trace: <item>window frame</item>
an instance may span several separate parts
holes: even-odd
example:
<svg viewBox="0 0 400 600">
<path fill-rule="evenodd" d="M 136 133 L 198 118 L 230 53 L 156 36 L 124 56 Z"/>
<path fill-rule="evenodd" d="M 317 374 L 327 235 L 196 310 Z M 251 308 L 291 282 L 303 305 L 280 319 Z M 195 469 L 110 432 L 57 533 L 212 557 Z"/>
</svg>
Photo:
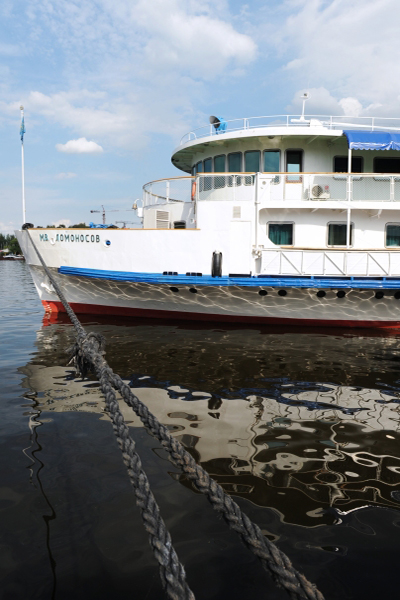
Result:
<svg viewBox="0 0 400 600">
<path fill-rule="evenodd" d="M 385 222 L 384 239 L 384 247 L 389 249 L 393 249 L 396 248 L 400 249 L 400 243 L 399 246 L 388 246 L 387 243 L 387 227 L 391 225 L 399 226 L 400 228 L 400 222 L 387 222 L 386 224 Z"/>
<path fill-rule="evenodd" d="M 267 229 L 266 233 L 268 241 L 271 241 L 271 242 L 275 247 L 286 248 L 291 248 L 295 246 L 295 222 L 293 221 L 278 221 L 274 220 L 276 221 L 269 221 L 266 223 Z M 281 244 L 283 245 L 274 244 L 270 238 L 269 235 L 269 229 L 270 225 L 292 225 L 292 244 Z"/>
<path fill-rule="evenodd" d="M 285 150 L 285 161 L 286 183 L 298 184 L 303 182 L 303 178 L 301 174 L 304 168 L 304 150 L 300 148 L 289 148 Z M 301 168 L 298 173 L 294 172 L 289 174 L 288 169 L 288 152 L 299 152 L 301 155 Z M 298 181 L 293 181 L 288 178 L 294 176 L 298 176 Z"/>
<path fill-rule="evenodd" d="M 203 173 L 212 173 L 213 171 L 213 161 L 212 157 L 208 157 L 205 159 L 203 159 Z M 208 161 L 210 161 L 211 169 L 210 171 L 206 171 L 205 168 L 205 163 Z"/>
<path fill-rule="evenodd" d="M 225 154 L 221 154 L 213 157 L 213 172 L 216 173 L 226 173 L 227 163 L 227 155 Z M 220 157 L 224 157 L 225 169 L 224 171 L 216 171 L 215 168 L 215 159 Z"/>
<path fill-rule="evenodd" d="M 375 168 L 375 164 L 376 160 L 394 160 L 392 159 L 399 161 L 399 166 L 400 164 L 400 157 L 388 157 L 374 156 L 373 159 L 373 170 L 374 174 L 378 175 L 391 175 L 395 177 L 400 177 L 400 170 L 396 173 L 391 173 L 386 171 L 380 172 L 382 171 L 376 171 Z"/>
<path fill-rule="evenodd" d="M 344 176 L 349 173 L 348 172 L 346 168 L 346 171 L 335 171 L 335 160 L 338 158 L 345 158 L 347 162 L 346 164 L 348 164 L 348 156 L 342 155 L 335 155 L 333 158 L 333 173 L 337 174 L 337 176 Z M 355 159 L 360 159 L 361 161 L 361 171 L 359 172 L 355 172 L 353 170 L 351 174 L 361 175 L 360 176 L 364 173 L 364 157 L 362 156 L 352 156 L 352 161 Z"/>
<path fill-rule="evenodd" d="M 337 248 L 346 249 L 347 245 L 346 244 L 342 245 L 330 245 L 328 244 L 329 240 L 329 226 L 332 225 L 345 225 L 347 228 L 347 221 L 329 221 L 326 225 L 326 247 L 329 248 Z M 351 221 L 350 224 L 350 243 L 349 248 L 353 248 L 354 246 L 354 234 L 355 230 L 353 221 Z M 346 234 L 347 236 L 347 231 Z"/>
<path fill-rule="evenodd" d="M 261 160 L 261 150 L 256 150 L 258 149 L 254 150 L 248 150 L 244 151 L 243 156 L 243 168 L 245 173 L 256 173 L 260 172 Z M 246 155 L 250 153 L 255 153 L 253 152 L 258 152 L 259 156 L 258 165 L 258 169 L 255 171 L 246 171 Z"/>
<path fill-rule="evenodd" d="M 227 154 L 227 169 L 226 173 L 238 173 L 236 172 L 242 173 L 243 171 L 243 153 L 242 151 L 238 151 L 236 152 L 231 152 Z M 230 171 L 229 168 L 229 157 L 236 154 L 240 154 L 241 156 L 240 163 L 241 161 L 240 170 L 238 171 Z"/>
<path fill-rule="evenodd" d="M 282 154 L 280 149 L 264 149 L 262 159 L 263 157 L 262 163 L 263 169 L 262 173 L 280 173 L 281 171 L 281 156 Z M 273 153 L 271 152 L 278 153 L 279 159 L 278 171 L 266 171 L 264 170 L 265 166 L 265 154 L 268 153 Z"/>
</svg>

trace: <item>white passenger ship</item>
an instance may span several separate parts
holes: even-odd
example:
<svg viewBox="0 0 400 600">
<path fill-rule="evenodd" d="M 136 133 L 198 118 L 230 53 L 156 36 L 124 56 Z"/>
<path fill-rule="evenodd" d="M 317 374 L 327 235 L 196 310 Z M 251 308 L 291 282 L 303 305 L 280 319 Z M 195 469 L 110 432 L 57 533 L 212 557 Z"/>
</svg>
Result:
<svg viewBox="0 0 400 600">
<path fill-rule="evenodd" d="M 172 164 L 188 175 L 150 182 L 144 186 L 142 206 L 137 209 L 143 225 L 141 229 L 29 229 L 30 235 L 77 313 L 124 315 L 210 321 L 272 323 L 361 327 L 400 327 L 400 119 L 305 116 L 271 116 L 228 121 L 213 116 L 209 126 L 186 134 L 172 156 Z M 46 311 L 58 311 L 63 309 L 35 254 L 26 231 L 18 231 L 17 236 Z"/>
</svg>

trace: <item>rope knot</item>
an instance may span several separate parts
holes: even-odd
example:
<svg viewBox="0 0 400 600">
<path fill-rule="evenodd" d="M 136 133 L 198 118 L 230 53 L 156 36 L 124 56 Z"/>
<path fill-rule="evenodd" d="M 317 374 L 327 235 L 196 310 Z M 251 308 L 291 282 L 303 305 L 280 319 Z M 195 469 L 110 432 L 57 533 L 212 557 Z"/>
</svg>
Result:
<svg viewBox="0 0 400 600">
<path fill-rule="evenodd" d="M 86 335 L 78 337 L 72 347 L 68 351 L 70 354 L 70 359 L 68 364 L 73 364 L 78 375 L 84 379 L 88 372 L 92 371 L 94 366 L 93 361 L 93 357 L 102 358 L 105 354 L 105 339 L 102 335 L 91 332 Z"/>
</svg>

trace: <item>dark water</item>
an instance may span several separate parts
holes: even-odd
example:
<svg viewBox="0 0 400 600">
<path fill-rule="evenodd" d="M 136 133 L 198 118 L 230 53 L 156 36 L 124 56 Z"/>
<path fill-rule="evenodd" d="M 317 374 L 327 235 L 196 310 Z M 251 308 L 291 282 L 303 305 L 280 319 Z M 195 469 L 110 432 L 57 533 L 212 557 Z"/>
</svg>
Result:
<svg viewBox="0 0 400 600">
<path fill-rule="evenodd" d="M 327 599 L 398 598 L 397 566 L 400 556 L 400 436 L 399 432 L 400 342 L 395 334 L 379 335 L 370 330 L 361 332 L 255 328 L 225 328 L 143 321 L 85 320 L 87 329 L 100 332 L 107 338 L 107 358 L 112 367 L 132 384 L 136 392 L 264 531 L 321 590 Z M 73 330 L 66 319 L 46 320 L 25 264 L 0 262 L 1 371 L 0 438 L 0 598 L 10 600 L 56 599 L 109 600 L 122 594 L 142 600 L 164 599 L 155 565 L 113 433 L 94 379 L 80 383 L 66 364 L 65 350 L 73 339 Z M 158 501 L 197 600 L 286 598 L 208 504 L 173 467 L 153 439 L 142 428 L 136 416 L 123 409 Z"/>
</svg>

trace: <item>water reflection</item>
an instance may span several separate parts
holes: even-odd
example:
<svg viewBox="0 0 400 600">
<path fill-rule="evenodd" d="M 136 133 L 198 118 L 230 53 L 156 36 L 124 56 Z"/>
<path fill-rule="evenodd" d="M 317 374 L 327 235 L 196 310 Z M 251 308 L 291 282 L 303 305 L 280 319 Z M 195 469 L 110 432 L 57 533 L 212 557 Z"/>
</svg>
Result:
<svg viewBox="0 0 400 600">
<path fill-rule="evenodd" d="M 230 494 L 246 498 L 256 505 L 276 509 L 282 521 L 308 527 L 341 523 L 350 513 L 367 506 L 400 508 L 399 386 L 397 367 L 399 352 L 396 336 L 351 335 L 339 332 L 333 334 L 265 329 L 208 329 L 172 324 L 132 323 L 128 326 L 117 322 L 92 323 L 89 328 L 107 337 L 107 357 L 112 367 L 128 381 L 138 396 Z M 96 381 L 78 381 L 70 368 L 58 366 L 67 362 L 62 350 L 70 345 L 73 333 L 70 326 L 57 322 L 38 331 L 38 352 L 23 371 L 26 377 L 24 385 L 39 393 L 41 408 L 51 412 L 81 411 L 101 414 L 100 419 L 107 419 Z M 123 411 L 132 428 L 141 427 L 139 419 L 123 405 Z M 172 474 L 185 487 L 192 487 L 183 475 Z"/>
</svg>

